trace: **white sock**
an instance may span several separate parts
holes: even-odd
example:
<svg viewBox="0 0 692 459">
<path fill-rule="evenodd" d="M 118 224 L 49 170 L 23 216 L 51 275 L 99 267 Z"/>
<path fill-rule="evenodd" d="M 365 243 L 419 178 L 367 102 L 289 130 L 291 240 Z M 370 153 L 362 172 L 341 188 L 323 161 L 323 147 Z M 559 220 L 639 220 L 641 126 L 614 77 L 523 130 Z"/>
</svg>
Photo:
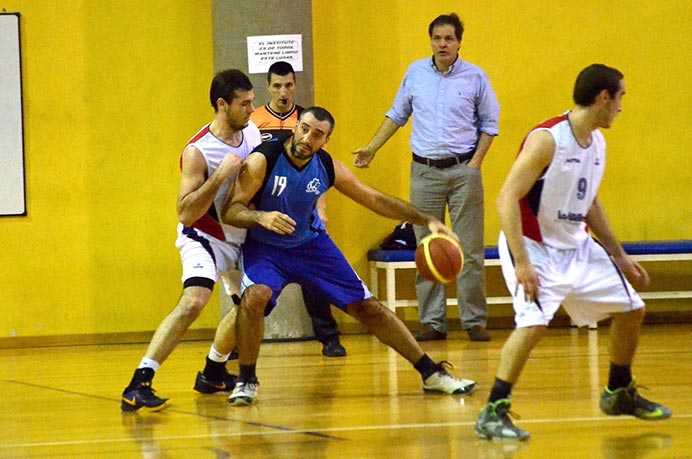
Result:
<svg viewBox="0 0 692 459">
<path fill-rule="evenodd" d="M 214 347 L 213 344 L 211 347 L 208 355 L 209 359 L 215 362 L 224 363 L 229 359 L 230 353 L 226 354 L 222 354 L 217 351 Z"/>
<path fill-rule="evenodd" d="M 159 363 L 153 360 L 146 357 L 143 357 L 138 368 L 139 369 L 146 368 L 150 368 L 154 370 L 155 373 L 158 369 L 159 369 L 160 365 Z"/>
</svg>

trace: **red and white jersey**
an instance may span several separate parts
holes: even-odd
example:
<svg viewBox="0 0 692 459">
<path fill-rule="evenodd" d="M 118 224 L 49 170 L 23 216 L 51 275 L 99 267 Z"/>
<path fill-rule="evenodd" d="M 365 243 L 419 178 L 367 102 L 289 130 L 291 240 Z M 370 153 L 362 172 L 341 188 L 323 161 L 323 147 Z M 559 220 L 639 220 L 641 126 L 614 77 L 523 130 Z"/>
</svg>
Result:
<svg viewBox="0 0 692 459">
<path fill-rule="evenodd" d="M 520 149 L 520 153 L 527 139 L 535 132 L 548 131 L 556 142 L 554 156 L 550 164 L 525 197 L 520 200 L 523 232 L 524 236 L 557 249 L 571 249 L 579 247 L 589 235 L 584 220 L 597 194 L 605 168 L 605 139 L 598 129 L 592 132 L 590 145 L 584 148 L 579 145 L 573 133 L 567 113 L 541 123 L 535 127 L 525 138 Z"/>
<path fill-rule="evenodd" d="M 187 146 L 192 145 L 202 153 L 207 165 L 206 178 L 210 177 L 216 170 L 220 163 L 226 155 L 233 153 L 245 160 L 249 155 L 261 142 L 261 134 L 256 125 L 251 120 L 247 127 L 242 130 L 243 138 L 240 146 L 232 146 L 215 137 L 211 132 L 208 125 L 204 127 L 190 139 Z M 218 239 L 222 241 L 227 241 L 238 245 L 245 241 L 246 230 L 230 226 L 221 222 L 219 217 L 230 187 L 234 184 L 235 175 L 228 178 L 219 189 L 214 199 L 213 204 L 201 218 L 194 223 L 192 227 Z M 181 157 L 181 169 L 182 167 L 182 155 Z"/>
</svg>

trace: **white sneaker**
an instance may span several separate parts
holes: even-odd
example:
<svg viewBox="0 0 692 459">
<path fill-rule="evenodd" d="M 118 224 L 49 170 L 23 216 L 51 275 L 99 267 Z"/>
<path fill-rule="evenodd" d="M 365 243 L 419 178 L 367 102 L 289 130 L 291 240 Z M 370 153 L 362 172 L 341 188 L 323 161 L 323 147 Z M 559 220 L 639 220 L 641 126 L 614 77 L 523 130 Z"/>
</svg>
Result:
<svg viewBox="0 0 692 459">
<path fill-rule="evenodd" d="M 253 404 L 258 392 L 259 382 L 247 382 L 237 381 L 233 391 L 228 399 L 228 403 L 235 406 L 247 406 Z"/>
<path fill-rule="evenodd" d="M 444 361 L 439 363 L 439 369 L 425 380 L 423 382 L 423 389 L 428 392 L 442 392 L 448 394 L 460 394 L 464 395 L 469 394 L 473 391 L 476 385 L 476 382 L 468 379 L 456 379 L 447 372 L 447 368 L 452 366 L 447 362 Z"/>
</svg>

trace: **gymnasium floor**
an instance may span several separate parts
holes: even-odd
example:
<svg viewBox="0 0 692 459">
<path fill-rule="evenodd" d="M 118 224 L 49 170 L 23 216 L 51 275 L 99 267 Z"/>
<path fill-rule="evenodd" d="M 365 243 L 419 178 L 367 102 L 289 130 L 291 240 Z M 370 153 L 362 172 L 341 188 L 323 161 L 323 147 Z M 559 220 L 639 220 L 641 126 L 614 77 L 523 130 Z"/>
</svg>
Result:
<svg viewBox="0 0 692 459">
<path fill-rule="evenodd" d="M 318 342 L 264 343 L 257 369 L 261 384 L 258 403 L 251 407 L 229 407 L 224 394 L 201 396 L 190 389 L 208 351 L 209 342 L 184 342 L 158 372 L 154 386 L 161 396 L 172 398 L 173 404 L 162 413 L 122 414 L 118 398 L 145 349 L 145 344 L 61 347 L 0 350 L 0 386 L 4 395 L 0 405 L 0 458 L 434 458 L 494 459 L 499 458 L 596 458 L 619 459 L 692 458 L 692 325 L 645 325 L 635 368 L 643 396 L 672 407 L 673 417 L 667 421 L 646 422 L 630 418 L 602 416 L 597 407 L 607 374 L 607 330 L 552 329 L 533 354 L 513 395 L 513 409 L 522 419 L 514 421 L 533 435 L 524 443 L 490 442 L 476 438 L 472 428 L 492 382 L 500 350 L 509 330 L 493 330 L 491 343 L 471 343 L 463 332 L 452 332 L 447 341 L 423 345 L 434 360 L 450 360 L 456 375 L 478 380 L 478 391 L 468 397 L 423 394 L 419 377 L 406 361 L 368 335 L 346 335 L 342 340 L 349 353 L 344 359 L 322 358 Z"/>
</svg>

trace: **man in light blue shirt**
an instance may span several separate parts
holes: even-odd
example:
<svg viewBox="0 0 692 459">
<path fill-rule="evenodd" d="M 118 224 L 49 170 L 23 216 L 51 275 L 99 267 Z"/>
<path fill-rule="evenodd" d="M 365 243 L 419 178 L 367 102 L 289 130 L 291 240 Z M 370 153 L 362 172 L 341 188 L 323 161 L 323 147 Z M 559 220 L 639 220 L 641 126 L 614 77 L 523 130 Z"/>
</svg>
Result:
<svg viewBox="0 0 692 459">
<path fill-rule="evenodd" d="M 433 56 L 416 61 L 410 65 L 383 123 L 367 146 L 354 151 L 356 167 L 367 168 L 380 148 L 413 116 L 410 144 L 412 152 L 410 195 L 411 203 L 442 221 L 448 208 L 453 231 L 460 237 L 465 257 L 465 265 L 457 279 L 457 294 L 462 326 L 473 341 L 488 341 L 484 261 L 484 195 L 480 166 L 498 130 L 499 107 L 497 99 L 486 74 L 479 67 L 461 60 L 458 54 L 464 29 L 463 24 L 455 13 L 438 16 L 428 27 Z M 420 341 L 446 339 L 447 330 L 445 285 L 429 282 L 418 275 L 416 282 L 420 321 L 424 328 L 415 338 Z M 418 242 L 429 233 L 426 227 L 414 226 Z"/>
</svg>

